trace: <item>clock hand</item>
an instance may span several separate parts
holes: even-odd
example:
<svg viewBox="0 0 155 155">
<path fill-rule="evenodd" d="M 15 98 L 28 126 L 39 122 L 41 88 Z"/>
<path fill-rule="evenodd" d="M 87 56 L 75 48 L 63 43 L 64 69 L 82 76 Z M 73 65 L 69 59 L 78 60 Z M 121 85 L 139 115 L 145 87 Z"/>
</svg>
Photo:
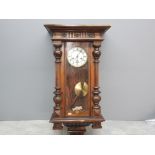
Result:
<svg viewBox="0 0 155 155">
<path fill-rule="evenodd" d="M 77 60 L 79 56 L 79 55 L 78 53 L 76 56 Z"/>
</svg>

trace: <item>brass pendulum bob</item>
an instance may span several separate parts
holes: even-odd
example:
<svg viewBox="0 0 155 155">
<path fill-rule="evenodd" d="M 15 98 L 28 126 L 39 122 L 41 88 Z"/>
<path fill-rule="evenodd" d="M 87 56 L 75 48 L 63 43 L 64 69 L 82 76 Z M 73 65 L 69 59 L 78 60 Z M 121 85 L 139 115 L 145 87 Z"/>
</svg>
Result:
<svg viewBox="0 0 155 155">
<path fill-rule="evenodd" d="M 71 106 L 73 108 L 76 102 L 78 97 L 82 96 L 83 97 L 87 95 L 88 93 L 88 86 L 86 82 L 81 83 L 83 82 L 79 82 L 75 85 L 74 90 L 74 91 L 76 95 L 74 100 Z"/>
<path fill-rule="evenodd" d="M 80 96 L 81 93 L 83 95 L 81 96 L 86 96 L 88 92 L 88 86 L 86 82 L 81 83 L 83 82 L 79 82 L 75 85 L 74 89 L 76 96 Z"/>
</svg>

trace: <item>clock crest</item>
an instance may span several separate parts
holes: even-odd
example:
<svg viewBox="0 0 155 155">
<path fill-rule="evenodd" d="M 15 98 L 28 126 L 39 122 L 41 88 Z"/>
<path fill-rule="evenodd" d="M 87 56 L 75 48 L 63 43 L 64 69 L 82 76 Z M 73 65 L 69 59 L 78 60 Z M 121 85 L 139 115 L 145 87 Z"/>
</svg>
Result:
<svg viewBox="0 0 155 155">
<path fill-rule="evenodd" d="M 53 125 L 53 129 L 62 129 L 65 125 L 68 129 L 68 133 L 73 134 L 83 134 L 86 130 L 86 126 L 92 125 L 92 128 L 101 128 L 101 122 L 105 121 L 101 113 L 101 108 L 99 104 L 100 100 L 101 100 L 99 88 L 99 71 L 98 67 L 99 63 L 99 58 L 101 54 L 100 47 L 103 40 L 102 36 L 110 27 L 109 25 L 93 26 L 74 26 L 52 25 L 44 25 L 51 35 L 52 42 L 55 48 L 54 52 L 55 60 L 56 79 L 55 86 L 56 84 L 54 93 L 55 95 L 53 99 L 55 103 L 54 109 L 50 121 Z"/>
</svg>

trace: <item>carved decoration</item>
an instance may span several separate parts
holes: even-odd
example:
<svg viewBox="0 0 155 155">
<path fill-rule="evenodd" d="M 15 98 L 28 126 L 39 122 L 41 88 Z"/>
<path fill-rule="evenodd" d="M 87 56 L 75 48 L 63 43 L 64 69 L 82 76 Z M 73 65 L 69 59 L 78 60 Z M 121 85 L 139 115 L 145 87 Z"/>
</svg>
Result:
<svg viewBox="0 0 155 155">
<path fill-rule="evenodd" d="M 61 49 L 62 43 L 58 41 L 56 41 L 55 43 L 54 41 L 55 52 L 54 50 L 54 55 L 56 59 L 55 61 L 56 63 L 60 63 L 61 61 L 62 52 Z"/>
<path fill-rule="evenodd" d="M 73 26 L 46 24 L 45 26 L 48 32 L 50 33 L 52 42 L 54 46 L 55 66 L 56 75 L 54 96 L 53 99 L 55 103 L 54 107 L 54 111 L 50 120 L 50 122 L 54 124 L 52 129 L 62 129 L 65 125 L 68 129 L 68 133 L 73 134 L 82 134 L 86 131 L 86 127 L 92 124 L 92 128 L 101 128 L 101 123 L 104 119 L 101 114 L 101 108 L 99 104 L 100 100 L 101 100 L 99 86 L 99 70 L 98 68 L 100 55 L 101 55 L 100 47 L 103 40 L 103 35 L 110 27 L 110 25 L 105 25 L 97 26 L 91 25 Z M 70 49 L 76 47 L 80 47 L 85 49 L 88 57 L 87 62 L 82 66 L 76 68 L 72 66 L 68 63 L 68 53 Z M 78 63 L 79 59 L 82 59 L 82 56 L 76 54 L 75 62 Z M 79 84 L 74 88 L 75 85 L 80 82 L 82 83 Z M 87 85 L 83 86 L 85 81 Z"/>
<path fill-rule="evenodd" d="M 59 117 L 60 115 L 60 109 L 61 109 L 60 105 L 62 100 L 62 95 L 61 97 L 62 91 L 61 93 L 61 88 L 56 88 L 58 87 L 54 88 L 57 90 L 54 91 L 55 97 L 54 95 L 53 99 L 55 103 L 54 112 L 54 117 Z"/>
<path fill-rule="evenodd" d="M 54 32 L 52 36 L 53 41 L 54 40 L 58 40 L 56 39 L 60 40 L 63 39 L 61 40 L 66 39 L 97 39 L 102 40 L 102 35 L 101 37 L 100 33 L 96 33 L 86 32 L 61 32 L 63 33 L 58 32 Z"/>
<path fill-rule="evenodd" d="M 53 130 L 59 130 L 63 129 L 62 123 L 54 123 L 53 128 Z"/>
<path fill-rule="evenodd" d="M 95 38 L 95 33 L 87 33 L 88 38 Z"/>
<path fill-rule="evenodd" d="M 66 38 L 68 33 L 62 33 L 62 37 L 65 38 Z"/>
<path fill-rule="evenodd" d="M 74 34 L 74 38 L 81 38 L 81 33 L 72 33 Z"/>
<path fill-rule="evenodd" d="M 101 52 L 99 48 L 100 48 L 101 44 L 100 42 L 94 42 L 93 46 L 94 48 L 93 54 L 94 60 L 95 63 L 99 63 L 99 59 L 101 55 Z"/>
<path fill-rule="evenodd" d="M 102 98 L 98 95 L 102 92 L 99 91 L 98 81 L 99 83 L 97 76 L 98 78 L 98 67 L 99 59 L 101 55 L 101 52 L 99 48 L 100 48 L 101 44 L 101 42 L 97 41 L 96 40 L 93 44 L 94 50 L 92 54 L 94 58 L 94 69 L 95 77 L 97 78 L 93 79 L 96 81 L 94 81 L 93 96 L 93 104 L 94 102 L 93 111 L 93 115 L 96 116 L 101 116 L 101 108 L 99 104 L 99 103 L 101 99 Z"/>
<path fill-rule="evenodd" d="M 98 128 L 102 128 L 101 122 L 96 122 L 92 124 L 92 128 L 97 129 Z"/>
<path fill-rule="evenodd" d="M 57 73 L 56 71 L 56 80 L 57 78 L 56 83 L 56 85 L 54 93 L 55 95 L 53 98 L 54 103 L 55 101 L 54 111 L 52 117 L 56 118 L 61 116 L 61 106 L 62 98 L 62 94 L 60 86 L 60 82 L 59 77 L 60 79 L 60 71 L 59 73 L 60 69 L 60 66 L 62 53 L 61 49 L 62 43 L 59 41 L 55 41 L 53 44 L 55 48 L 54 53 L 55 58 L 56 68 L 58 71 Z"/>
<path fill-rule="evenodd" d="M 99 104 L 99 103 L 101 99 L 102 98 L 98 95 L 100 94 L 99 87 L 94 87 L 93 94 L 93 101 L 94 105 L 93 108 L 93 112 L 94 116 L 100 116 L 101 114 L 101 108 Z"/>
</svg>

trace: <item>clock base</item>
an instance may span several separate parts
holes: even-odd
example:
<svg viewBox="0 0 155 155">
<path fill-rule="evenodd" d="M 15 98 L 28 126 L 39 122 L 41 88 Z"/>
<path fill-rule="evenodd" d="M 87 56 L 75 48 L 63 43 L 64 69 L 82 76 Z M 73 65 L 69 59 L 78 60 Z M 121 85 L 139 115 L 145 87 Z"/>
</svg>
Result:
<svg viewBox="0 0 155 155">
<path fill-rule="evenodd" d="M 71 122 L 67 123 L 63 123 L 65 127 L 66 126 L 68 129 L 68 133 L 71 135 L 83 135 L 84 133 L 85 131 L 86 133 L 86 128 L 85 127 L 90 125 L 92 123 L 82 122 L 84 123 L 79 122 L 73 123 L 74 122 L 70 123 Z"/>
<path fill-rule="evenodd" d="M 50 123 L 54 123 L 53 128 L 55 130 L 62 130 L 63 128 L 62 124 L 67 127 L 68 130 L 67 130 L 70 135 L 82 135 L 86 132 L 86 128 L 87 126 L 92 125 L 92 127 L 93 129 L 102 128 L 101 123 L 101 122 L 105 121 L 103 117 L 101 116 L 99 117 L 79 117 L 81 118 L 74 117 L 58 118 L 51 118 Z"/>
<path fill-rule="evenodd" d="M 71 135 L 84 135 L 85 131 L 86 133 L 86 128 L 84 127 L 68 127 L 68 133 Z"/>
<path fill-rule="evenodd" d="M 63 128 L 62 123 L 54 123 L 53 128 L 53 130 L 62 130 Z"/>
</svg>

